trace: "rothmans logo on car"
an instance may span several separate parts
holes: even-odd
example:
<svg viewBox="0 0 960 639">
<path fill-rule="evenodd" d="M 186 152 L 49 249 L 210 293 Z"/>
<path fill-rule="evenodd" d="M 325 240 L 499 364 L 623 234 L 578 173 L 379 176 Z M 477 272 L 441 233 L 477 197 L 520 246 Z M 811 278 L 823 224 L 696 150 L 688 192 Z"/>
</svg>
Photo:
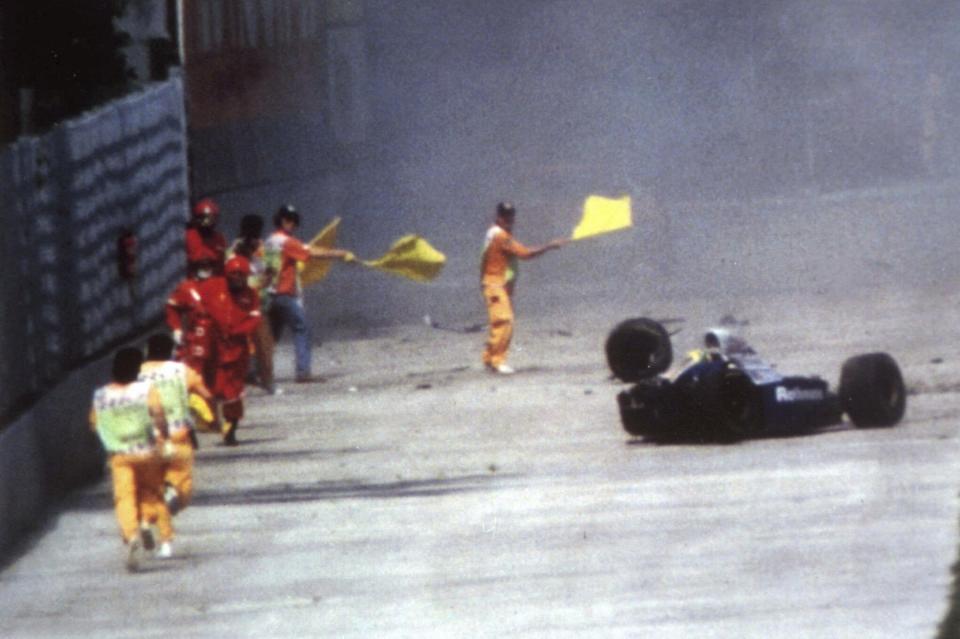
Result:
<svg viewBox="0 0 960 639">
<path fill-rule="evenodd" d="M 775 393 L 776 402 L 816 401 L 824 399 L 824 391 L 820 389 L 787 388 L 783 386 L 777 386 Z"/>
</svg>

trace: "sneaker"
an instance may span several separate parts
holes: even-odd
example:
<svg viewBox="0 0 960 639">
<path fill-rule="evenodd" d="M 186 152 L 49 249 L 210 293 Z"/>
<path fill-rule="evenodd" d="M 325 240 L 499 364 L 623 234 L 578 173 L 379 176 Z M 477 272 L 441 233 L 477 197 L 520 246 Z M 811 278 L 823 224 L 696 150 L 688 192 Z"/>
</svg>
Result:
<svg viewBox="0 0 960 639">
<path fill-rule="evenodd" d="M 135 536 L 127 542 L 127 551 L 125 563 L 126 569 L 130 572 L 135 572 L 139 568 L 141 557 L 142 544 L 140 536 Z"/>
<path fill-rule="evenodd" d="M 156 554 L 157 557 L 163 559 L 168 559 L 173 557 L 172 543 L 170 541 L 162 542 Z"/>
<path fill-rule="evenodd" d="M 164 493 L 164 500 L 171 516 L 175 515 L 181 510 L 181 505 L 178 492 L 172 485 L 167 484 Z"/>
<path fill-rule="evenodd" d="M 500 365 L 493 367 L 493 371 L 498 374 L 503 375 L 511 375 L 515 373 L 515 371 L 512 367 L 505 363 L 500 364 Z"/>
<path fill-rule="evenodd" d="M 155 540 L 152 529 L 149 525 L 145 524 L 141 526 L 141 531 L 140 535 L 143 548 L 148 551 L 152 551 L 155 547 Z"/>
<path fill-rule="evenodd" d="M 327 381 L 324 377 L 307 374 L 305 375 L 297 375 L 295 381 L 297 384 L 304 383 L 324 383 Z"/>
</svg>

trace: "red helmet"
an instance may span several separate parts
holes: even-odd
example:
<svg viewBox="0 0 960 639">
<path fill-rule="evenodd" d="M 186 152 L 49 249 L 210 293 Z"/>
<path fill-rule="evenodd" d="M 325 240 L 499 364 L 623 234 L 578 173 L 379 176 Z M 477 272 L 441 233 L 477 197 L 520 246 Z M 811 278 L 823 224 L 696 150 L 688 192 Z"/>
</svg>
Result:
<svg viewBox="0 0 960 639">
<path fill-rule="evenodd" d="M 192 211 L 194 217 L 211 216 L 216 218 L 219 214 L 219 207 L 215 201 L 211 198 L 203 198 L 194 204 Z"/>
<path fill-rule="evenodd" d="M 233 257 L 226 262 L 224 269 L 224 274 L 238 273 L 248 277 L 251 272 L 250 262 L 245 258 L 239 255 Z"/>
</svg>

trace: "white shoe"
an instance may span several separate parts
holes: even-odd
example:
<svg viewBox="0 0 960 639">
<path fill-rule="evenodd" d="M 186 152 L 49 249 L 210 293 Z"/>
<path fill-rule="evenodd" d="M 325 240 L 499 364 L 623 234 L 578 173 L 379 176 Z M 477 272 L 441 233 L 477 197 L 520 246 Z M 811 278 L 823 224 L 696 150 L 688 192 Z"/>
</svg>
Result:
<svg viewBox="0 0 960 639">
<path fill-rule="evenodd" d="M 162 542 L 156 554 L 157 558 L 166 559 L 171 558 L 173 555 L 172 546 L 171 542 L 167 541 L 166 542 Z"/>
<path fill-rule="evenodd" d="M 497 374 L 504 375 L 511 375 L 515 373 L 515 371 L 512 367 L 505 363 L 503 363 L 493 368 L 493 369 Z"/>
</svg>

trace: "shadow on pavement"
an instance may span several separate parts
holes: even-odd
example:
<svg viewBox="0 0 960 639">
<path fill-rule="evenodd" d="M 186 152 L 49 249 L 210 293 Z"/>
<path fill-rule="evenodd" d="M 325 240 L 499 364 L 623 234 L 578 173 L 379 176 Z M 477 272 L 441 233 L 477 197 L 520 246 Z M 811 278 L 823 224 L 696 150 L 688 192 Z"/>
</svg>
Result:
<svg viewBox="0 0 960 639">
<path fill-rule="evenodd" d="M 382 483 L 323 481 L 308 483 L 288 483 L 220 489 L 198 489 L 191 501 L 191 507 L 255 504 L 275 504 L 352 499 L 386 499 L 431 497 L 466 493 L 492 489 L 494 481 L 512 477 L 506 474 L 472 475 L 454 478 L 410 480 Z M 111 486 L 105 485 L 99 488 L 75 495 L 64 504 L 64 510 L 112 510 Z"/>
<path fill-rule="evenodd" d="M 373 451 L 378 449 L 358 449 L 350 448 L 330 450 L 319 450 L 315 449 L 305 450 L 270 452 L 265 452 L 259 449 L 244 451 L 243 444 L 247 442 L 241 441 L 239 446 L 235 448 L 221 447 L 224 451 L 228 450 L 231 452 L 222 452 L 218 454 L 198 454 L 196 463 L 203 466 L 229 463 L 240 460 L 255 460 L 259 462 L 284 461 L 298 459 L 321 458 L 327 458 Z"/>
<path fill-rule="evenodd" d="M 507 475 L 471 475 L 455 478 L 418 480 L 407 480 L 383 483 L 341 482 L 290 483 L 222 490 L 205 490 L 194 495 L 193 505 L 225 505 L 287 503 L 352 499 L 385 499 L 431 497 L 489 490 L 495 480 L 502 479 Z"/>
<path fill-rule="evenodd" d="M 852 427 L 845 422 L 841 424 L 805 428 L 790 432 L 783 432 L 739 438 L 713 436 L 709 437 L 680 432 L 668 434 L 637 436 L 626 434 L 625 445 L 629 447 L 656 446 L 729 446 L 742 444 L 753 441 L 797 439 L 818 436 L 824 436 L 849 431 Z"/>
</svg>

